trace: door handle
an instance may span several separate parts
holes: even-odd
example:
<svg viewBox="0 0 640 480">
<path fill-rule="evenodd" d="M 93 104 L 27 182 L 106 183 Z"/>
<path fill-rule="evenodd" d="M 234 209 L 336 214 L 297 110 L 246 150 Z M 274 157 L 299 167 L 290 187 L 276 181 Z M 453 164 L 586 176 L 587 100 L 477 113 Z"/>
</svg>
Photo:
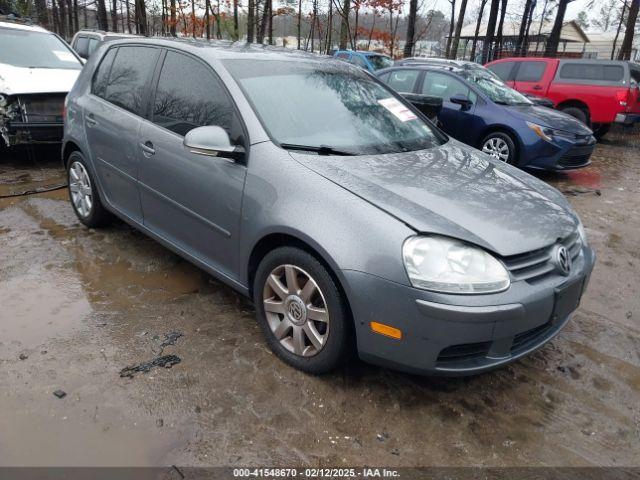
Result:
<svg viewBox="0 0 640 480">
<path fill-rule="evenodd" d="M 534 85 L 533 88 L 535 90 L 542 90 L 542 87 L 539 85 Z"/>
<path fill-rule="evenodd" d="M 155 154 L 155 150 L 153 146 L 152 142 L 148 141 L 144 143 L 140 143 L 140 148 L 142 149 L 143 153 L 146 157 L 149 157 Z"/>
<path fill-rule="evenodd" d="M 96 126 L 99 123 L 94 119 L 92 114 L 90 114 L 86 116 L 86 120 L 87 126 L 92 127 Z"/>
</svg>

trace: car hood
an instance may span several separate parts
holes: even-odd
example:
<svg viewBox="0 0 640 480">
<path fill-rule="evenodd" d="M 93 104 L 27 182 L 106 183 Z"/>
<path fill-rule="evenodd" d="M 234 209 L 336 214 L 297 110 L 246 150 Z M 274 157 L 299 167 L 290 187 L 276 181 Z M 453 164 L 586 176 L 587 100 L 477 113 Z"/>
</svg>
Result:
<svg viewBox="0 0 640 480">
<path fill-rule="evenodd" d="M 36 68 L 23 68 L 0 63 L 0 93 L 10 95 L 21 94 L 69 92 L 74 84 L 81 70 Z"/>
<path fill-rule="evenodd" d="M 441 234 L 461 239 L 481 246 L 502 256 L 507 256 L 535 250 L 549 245 L 575 231 L 578 223 L 577 218 L 560 192 L 528 174 L 508 165 L 495 160 L 454 140 L 434 149 L 394 154 L 351 156 L 321 156 L 290 152 L 293 158 L 310 169 L 392 215 L 418 232 Z"/>
<path fill-rule="evenodd" d="M 553 109 L 535 105 L 511 105 L 513 106 L 505 106 L 511 115 L 522 120 L 531 122 L 554 129 L 560 130 L 580 136 L 587 135 L 591 135 L 592 131 L 584 124 L 568 114 Z"/>
</svg>

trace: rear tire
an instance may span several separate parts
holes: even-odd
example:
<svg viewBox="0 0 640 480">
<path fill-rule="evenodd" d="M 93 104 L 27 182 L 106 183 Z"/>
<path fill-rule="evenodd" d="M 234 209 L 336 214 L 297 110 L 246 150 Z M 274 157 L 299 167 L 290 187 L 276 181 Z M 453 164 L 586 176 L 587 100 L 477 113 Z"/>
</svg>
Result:
<svg viewBox="0 0 640 480">
<path fill-rule="evenodd" d="M 589 124 L 587 111 L 586 113 L 584 109 L 578 107 L 570 106 L 562 107 L 561 106 L 560 111 L 572 116 L 578 120 L 586 125 Z"/>
<path fill-rule="evenodd" d="M 253 294 L 257 319 L 269 347 L 281 360 L 299 370 L 316 375 L 327 373 L 346 362 L 352 350 L 351 341 L 351 318 L 343 295 L 328 271 L 315 257 L 300 249 L 292 247 L 281 247 L 267 254 L 258 266 L 253 286 Z"/>
<path fill-rule="evenodd" d="M 97 185 L 83 156 L 80 152 L 74 151 L 70 155 L 67 161 L 67 176 L 69 187 L 69 195 L 70 201 L 76 215 L 82 224 L 90 228 L 98 228 L 108 225 L 113 219 L 113 215 L 105 209 L 101 201 Z"/>
</svg>

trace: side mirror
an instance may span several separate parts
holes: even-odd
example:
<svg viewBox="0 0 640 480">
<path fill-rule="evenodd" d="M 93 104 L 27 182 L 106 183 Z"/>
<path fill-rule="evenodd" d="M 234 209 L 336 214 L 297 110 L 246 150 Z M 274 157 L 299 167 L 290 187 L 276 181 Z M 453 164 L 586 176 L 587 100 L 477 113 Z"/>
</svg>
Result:
<svg viewBox="0 0 640 480">
<path fill-rule="evenodd" d="M 222 128 L 218 126 L 202 126 L 191 130 L 185 135 L 183 143 L 186 148 L 192 153 L 200 155 L 225 158 L 233 160 L 239 160 L 243 158 L 245 151 L 242 146 L 233 146 L 226 131 Z"/>
<path fill-rule="evenodd" d="M 465 110 L 469 110 L 473 104 L 473 102 L 466 96 L 462 94 L 456 94 L 450 98 L 450 102 L 456 104 L 461 105 L 463 111 Z"/>
<path fill-rule="evenodd" d="M 426 116 L 431 120 L 435 121 L 442 108 L 443 102 L 441 97 L 420 94 L 408 93 L 401 93 L 401 95 Z"/>
</svg>

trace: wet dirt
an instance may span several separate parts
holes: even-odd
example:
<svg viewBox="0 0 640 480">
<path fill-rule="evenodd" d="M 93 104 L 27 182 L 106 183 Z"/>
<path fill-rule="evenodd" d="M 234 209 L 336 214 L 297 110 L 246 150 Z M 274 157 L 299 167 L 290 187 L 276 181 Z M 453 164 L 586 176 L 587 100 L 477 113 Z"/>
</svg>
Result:
<svg viewBox="0 0 640 480">
<path fill-rule="evenodd" d="M 598 258 L 589 289 L 572 321 L 553 342 L 520 362 L 480 377 L 453 379 L 416 377 L 355 362 L 329 376 L 311 377 L 287 367 L 268 351 L 254 320 L 252 303 L 138 232 L 120 222 L 98 232 L 82 227 L 74 217 L 65 190 L 0 200 L 0 465 L 209 465 L 302 466 L 383 465 L 387 466 L 448 465 L 527 466 L 640 465 L 640 132 L 614 132 L 596 150 L 591 167 L 566 174 L 538 175 L 564 192 L 581 217 Z M 54 154 L 33 159 L 0 159 L 0 194 L 65 181 Z M 160 368 L 120 379 L 120 369 L 153 358 L 167 331 L 183 332 L 178 342 L 164 347 L 163 355 L 177 355 L 182 361 L 170 369 Z M 60 400 L 52 394 L 59 388 L 68 394 Z"/>
</svg>

